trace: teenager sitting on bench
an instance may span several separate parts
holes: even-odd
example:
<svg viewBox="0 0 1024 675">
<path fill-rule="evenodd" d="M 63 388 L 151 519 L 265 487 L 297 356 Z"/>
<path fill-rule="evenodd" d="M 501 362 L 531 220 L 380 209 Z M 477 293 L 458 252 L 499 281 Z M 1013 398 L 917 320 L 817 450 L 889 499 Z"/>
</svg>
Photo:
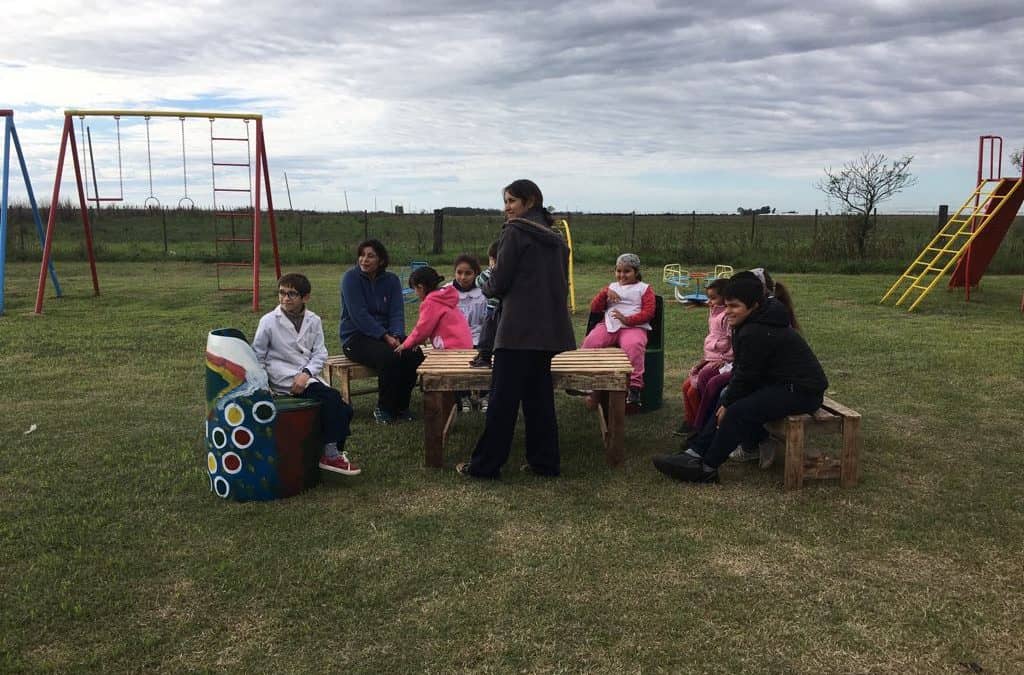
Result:
<svg viewBox="0 0 1024 675">
<path fill-rule="evenodd" d="M 727 316 L 733 332 L 734 365 L 732 379 L 722 398 L 721 405 L 685 450 L 677 454 L 655 456 L 652 461 L 659 471 L 678 480 L 700 483 L 719 482 L 718 469 L 741 442 L 751 450 L 765 437 L 764 423 L 790 415 L 815 412 L 821 405 L 828 383 L 820 363 L 801 335 L 792 327 L 790 315 L 786 307 L 776 299 L 767 297 L 763 283 L 754 276 L 738 276 L 723 291 Z"/>
</svg>

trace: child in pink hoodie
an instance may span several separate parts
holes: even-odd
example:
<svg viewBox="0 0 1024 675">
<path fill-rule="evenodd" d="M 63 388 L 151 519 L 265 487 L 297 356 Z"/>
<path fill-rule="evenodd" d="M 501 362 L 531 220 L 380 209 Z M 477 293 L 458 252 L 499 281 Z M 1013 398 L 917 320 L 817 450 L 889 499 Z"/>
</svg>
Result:
<svg viewBox="0 0 1024 675">
<path fill-rule="evenodd" d="M 418 346 L 429 339 L 435 349 L 473 349 L 472 335 L 467 320 L 458 307 L 459 297 L 458 290 L 453 286 L 439 287 L 443 279 L 432 267 L 421 267 L 411 273 L 408 282 L 421 301 L 419 317 L 415 326 L 406 339 L 395 348 L 396 353 Z"/>
<path fill-rule="evenodd" d="M 706 288 L 709 306 L 708 325 L 708 333 L 704 341 L 703 358 L 690 370 L 689 375 L 683 384 L 683 392 L 685 415 L 685 421 L 678 431 L 680 433 L 701 428 L 705 417 L 722 387 L 727 383 L 731 376 L 731 364 L 733 357 L 731 338 L 731 330 L 725 316 L 725 307 L 721 300 L 721 293 L 729 280 L 722 278 L 714 281 Z"/>
</svg>

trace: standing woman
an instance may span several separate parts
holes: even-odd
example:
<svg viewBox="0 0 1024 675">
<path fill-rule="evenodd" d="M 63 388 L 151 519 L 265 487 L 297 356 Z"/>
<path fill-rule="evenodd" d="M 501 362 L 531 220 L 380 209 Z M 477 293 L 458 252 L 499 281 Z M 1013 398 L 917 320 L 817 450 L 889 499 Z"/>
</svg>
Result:
<svg viewBox="0 0 1024 675">
<path fill-rule="evenodd" d="M 411 393 L 416 381 L 418 367 L 425 357 L 419 348 L 395 352 L 405 338 L 403 294 L 399 278 L 387 270 L 389 259 L 386 247 L 375 238 L 360 242 L 357 248 L 357 265 L 346 271 L 341 280 L 341 315 L 339 333 L 345 355 L 352 360 L 378 370 L 378 402 L 374 414 L 375 421 L 382 424 L 414 419 L 409 410 Z"/>
<path fill-rule="evenodd" d="M 560 457 L 550 360 L 559 352 L 575 349 L 575 338 L 568 310 L 568 247 L 563 238 L 552 229 L 553 219 L 543 206 L 543 196 L 538 186 L 530 180 L 519 179 L 504 188 L 504 207 L 506 218 L 498 242 L 496 261 L 491 277 L 483 287 L 484 295 L 502 300 L 495 341 L 491 387 L 485 428 L 475 447 L 470 461 L 456 465 L 459 474 L 483 478 L 498 478 L 502 467 L 508 459 L 520 405 L 522 406 L 525 425 L 527 469 L 537 475 L 557 476 L 560 472 Z"/>
</svg>

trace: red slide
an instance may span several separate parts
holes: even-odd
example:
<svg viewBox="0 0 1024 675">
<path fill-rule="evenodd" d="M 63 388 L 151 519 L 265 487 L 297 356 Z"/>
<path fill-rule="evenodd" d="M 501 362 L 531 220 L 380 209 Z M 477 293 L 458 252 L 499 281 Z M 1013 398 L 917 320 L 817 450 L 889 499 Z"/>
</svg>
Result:
<svg viewBox="0 0 1024 675">
<path fill-rule="evenodd" d="M 972 243 L 966 254 L 959 260 L 952 274 L 949 284 L 949 288 L 964 287 L 968 278 L 971 287 L 977 286 L 1013 222 L 1024 200 L 1024 178 L 1004 178 L 994 191 L 994 195 L 1010 195 L 1000 203 L 998 212 Z M 984 214 L 989 214 L 997 207 L 990 203 L 984 209 Z"/>
</svg>

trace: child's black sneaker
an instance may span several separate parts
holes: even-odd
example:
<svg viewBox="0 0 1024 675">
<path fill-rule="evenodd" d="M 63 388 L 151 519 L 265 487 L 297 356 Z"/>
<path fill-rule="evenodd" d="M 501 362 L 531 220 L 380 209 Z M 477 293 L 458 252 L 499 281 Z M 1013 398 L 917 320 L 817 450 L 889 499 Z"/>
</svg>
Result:
<svg viewBox="0 0 1024 675">
<path fill-rule="evenodd" d="M 628 393 L 626 400 L 626 405 L 630 405 L 641 406 L 641 395 L 640 397 L 641 389 L 638 387 L 630 387 Z"/>
<path fill-rule="evenodd" d="M 468 363 L 471 368 L 491 368 L 491 358 L 483 354 L 479 354 Z"/>
</svg>

